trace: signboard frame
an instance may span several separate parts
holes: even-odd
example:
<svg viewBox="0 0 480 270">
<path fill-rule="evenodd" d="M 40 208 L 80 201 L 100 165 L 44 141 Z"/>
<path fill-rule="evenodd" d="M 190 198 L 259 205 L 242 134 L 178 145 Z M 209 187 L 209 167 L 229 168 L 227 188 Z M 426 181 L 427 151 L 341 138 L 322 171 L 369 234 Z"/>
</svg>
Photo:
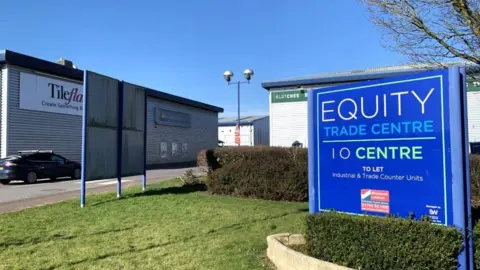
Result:
<svg viewBox="0 0 480 270">
<path fill-rule="evenodd" d="M 142 175 L 142 190 L 146 191 L 146 151 L 147 129 L 147 96 L 143 88 L 132 85 L 122 81 L 86 70 L 84 72 L 82 130 L 82 154 L 80 200 L 80 206 L 84 208 L 86 199 L 86 181 L 113 177 L 117 177 L 117 198 L 121 198 L 121 181 L 123 176 L 129 176 L 133 171 Z M 141 133 L 143 144 L 132 144 L 143 157 L 143 161 L 133 167 L 127 167 L 130 166 L 128 153 L 123 153 L 123 147 L 130 145 L 125 135 L 130 136 L 132 132 Z M 137 99 L 124 99 L 125 94 L 131 94 L 140 89 L 143 89 L 143 97 L 137 100 L 143 105 L 143 110 L 137 113 L 135 104 L 127 104 Z M 97 170 L 90 163 L 94 157 L 96 164 L 104 165 L 106 161 L 114 170 L 107 173 Z M 112 145 L 105 146 L 105 136 L 98 135 L 108 132 L 109 136 L 115 138 Z M 127 88 L 127 93 L 124 86 L 132 86 L 137 88 Z M 109 95 L 114 97 L 113 102 Z M 132 116 L 136 122 L 132 122 Z M 94 81 L 91 86 L 92 77 Z M 90 90 L 94 90 L 90 95 Z"/>
<path fill-rule="evenodd" d="M 443 149 L 444 153 L 449 149 L 449 162 L 444 161 L 444 165 L 450 168 L 445 176 L 444 189 L 450 191 L 451 197 L 448 202 L 452 214 L 451 218 L 445 217 L 444 225 L 455 226 L 464 233 L 472 230 L 470 203 L 470 190 L 468 152 L 468 131 L 466 97 L 467 92 L 465 70 L 457 67 L 447 69 L 423 72 L 411 75 L 357 83 L 347 84 L 312 90 L 308 98 L 308 122 L 310 146 L 308 150 L 309 154 L 309 205 L 310 213 L 324 212 L 333 210 L 341 212 L 334 208 L 324 209 L 321 205 L 322 198 L 318 195 L 322 192 L 320 173 L 328 172 L 333 163 L 328 161 L 323 170 L 318 159 L 321 154 L 319 147 L 321 145 L 319 127 L 319 96 L 326 93 L 341 92 L 347 89 L 353 91 L 377 85 L 382 85 L 388 89 L 388 84 L 411 81 L 438 74 L 442 74 L 441 81 L 448 84 L 443 86 L 447 97 L 442 112 L 448 113 L 444 128 L 449 129 L 449 137 Z M 466 247 L 459 256 L 460 269 L 464 269 L 473 263 L 472 248 L 472 240 L 468 232 L 464 236 L 464 243 Z M 386 211 L 387 207 L 382 208 L 382 203 L 390 199 L 390 195 L 374 189 L 377 194 L 381 194 L 373 204 L 369 200 L 367 207 L 371 207 L 378 203 L 379 215 Z M 339 195 L 342 190 L 324 190 L 325 194 L 330 193 Z M 347 214 L 364 215 L 360 212 L 347 212 Z M 363 203 L 363 196 L 366 191 L 362 190 L 362 202 L 359 197 L 358 203 Z M 365 194 L 365 198 L 371 199 L 370 194 Z M 405 194 L 403 200 L 407 198 L 409 194 Z M 337 198 L 340 203 L 343 198 Z"/>
</svg>

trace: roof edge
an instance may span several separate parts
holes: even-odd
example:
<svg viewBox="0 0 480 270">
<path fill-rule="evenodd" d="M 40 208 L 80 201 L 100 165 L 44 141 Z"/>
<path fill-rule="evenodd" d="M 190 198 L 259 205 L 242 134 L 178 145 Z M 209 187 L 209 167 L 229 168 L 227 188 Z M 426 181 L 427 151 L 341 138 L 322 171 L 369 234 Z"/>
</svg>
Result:
<svg viewBox="0 0 480 270">
<path fill-rule="evenodd" d="M 83 82 L 84 72 L 83 70 L 70 68 L 56 63 L 41 59 L 7 50 L 0 50 L 0 64 L 6 63 L 11 65 L 38 71 Z M 224 109 L 219 107 L 192 100 L 178 96 L 147 88 L 145 87 L 141 87 L 145 89 L 147 95 L 149 96 L 162 98 L 166 100 L 185 105 L 207 110 L 219 113 L 224 111 Z"/>
<path fill-rule="evenodd" d="M 158 98 L 185 105 L 195 107 L 206 110 L 215 112 L 220 113 L 224 112 L 224 108 L 218 107 L 208 104 L 193 100 L 174 95 L 160 91 L 143 87 L 145 89 L 147 96 Z"/>
<path fill-rule="evenodd" d="M 409 69 L 390 70 L 382 71 L 374 71 L 362 73 L 341 73 L 337 74 L 333 73 L 329 77 L 326 73 L 324 77 L 312 78 L 303 78 L 295 79 L 295 78 L 276 81 L 270 81 L 262 82 L 261 86 L 268 91 L 271 91 L 272 88 L 290 87 L 325 84 L 338 83 L 342 82 L 347 83 L 369 80 L 380 79 L 389 77 L 405 75 L 418 73 L 426 71 L 431 70 L 431 68 L 411 68 Z M 467 72 L 471 74 L 476 71 L 480 71 L 480 66 L 466 66 Z"/>
</svg>

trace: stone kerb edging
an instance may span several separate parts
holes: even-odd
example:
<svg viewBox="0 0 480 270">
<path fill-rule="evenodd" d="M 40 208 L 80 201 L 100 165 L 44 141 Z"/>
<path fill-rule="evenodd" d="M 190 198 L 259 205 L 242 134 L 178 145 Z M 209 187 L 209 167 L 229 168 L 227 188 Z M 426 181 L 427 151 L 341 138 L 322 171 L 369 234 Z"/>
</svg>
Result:
<svg viewBox="0 0 480 270">
<path fill-rule="evenodd" d="M 267 237 L 268 246 L 267 253 L 268 258 L 272 261 L 279 270 L 354 270 L 352 269 L 348 268 L 307 256 L 288 247 L 292 245 L 305 245 L 305 240 L 302 235 L 298 234 L 280 233 L 282 234 L 271 235 Z"/>
</svg>

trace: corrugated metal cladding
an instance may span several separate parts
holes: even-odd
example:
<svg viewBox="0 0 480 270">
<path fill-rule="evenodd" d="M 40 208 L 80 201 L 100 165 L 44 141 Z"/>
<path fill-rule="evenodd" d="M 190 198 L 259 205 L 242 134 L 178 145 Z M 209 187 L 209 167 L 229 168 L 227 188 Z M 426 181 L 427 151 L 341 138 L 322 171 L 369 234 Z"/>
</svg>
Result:
<svg viewBox="0 0 480 270">
<path fill-rule="evenodd" d="M 20 72 L 34 74 L 70 82 L 83 83 L 35 72 L 17 67 L 8 66 L 8 81 L 2 75 L 3 89 L 9 89 L 0 95 L 0 102 L 2 109 L 2 117 L 9 120 L 0 122 L 2 129 L 7 134 L 0 136 L 1 145 L 6 145 L 6 153 L 1 152 L 3 156 L 13 154 L 20 150 L 31 149 L 50 149 L 72 160 L 81 161 L 82 117 L 77 115 L 63 114 L 48 112 L 19 109 L 20 83 Z M 212 148 L 217 146 L 218 133 L 217 129 L 218 121 L 218 113 L 188 106 L 155 98 L 149 97 L 147 107 L 147 164 L 151 165 L 195 161 L 197 153 L 206 148 Z M 167 110 L 174 113 L 179 112 L 190 115 L 191 121 L 188 127 L 155 124 L 155 108 Z M 166 150 L 166 155 L 161 156 L 161 148 L 162 144 Z M 124 133 L 125 141 L 133 136 Z M 7 74 L 7 69 L 3 69 L 1 74 Z M 139 129 L 137 133 L 142 133 Z"/>
<path fill-rule="evenodd" d="M 0 156 L 4 155 L 3 154 L 2 150 L 4 150 L 3 146 L 6 142 L 2 139 L 4 139 L 2 135 L 5 128 L 3 124 L 4 123 L 3 118 L 3 110 L 4 112 L 3 105 L 3 93 L 6 92 L 6 80 L 2 80 L 3 76 L 4 77 L 3 73 L 6 73 L 6 69 L 1 65 L 0 66 Z"/>
<path fill-rule="evenodd" d="M 469 141 L 472 142 L 480 142 L 480 92 L 476 91 L 474 92 L 467 92 L 468 119 Z"/>
<path fill-rule="evenodd" d="M 8 120 L 7 137 L 7 155 L 15 154 L 17 151 L 27 149 L 43 149 L 54 150 L 59 154 L 76 161 L 80 161 L 81 157 L 82 117 L 74 115 L 62 114 L 48 112 L 27 110 L 19 108 L 20 83 L 20 71 L 25 72 L 32 73 L 31 71 L 9 66 L 8 69 L 8 99 L 7 103 L 8 109 L 7 122 Z M 50 76 L 41 73 L 41 76 L 49 77 Z M 59 79 L 57 76 L 52 78 Z M 74 82 L 69 80 L 64 80 L 67 81 Z M 82 83 L 75 81 L 75 83 Z"/>
<path fill-rule="evenodd" d="M 283 146 L 287 147 L 292 145 L 293 142 L 298 141 L 302 143 L 304 147 L 308 147 L 308 125 L 307 121 L 308 117 L 308 103 L 304 101 L 275 103 L 272 103 L 272 98 L 271 96 L 273 92 L 271 90 L 270 95 L 270 146 Z M 297 89 L 289 89 L 292 90 L 299 90 Z"/>
<path fill-rule="evenodd" d="M 171 102 L 158 99 L 152 97 L 148 97 L 147 108 L 147 165 L 158 164 L 164 164 L 182 162 L 194 161 L 198 152 L 204 149 L 216 147 L 218 142 L 218 113 L 199 109 Z M 155 108 L 188 114 L 191 119 L 191 127 L 158 125 L 155 121 Z"/>
</svg>

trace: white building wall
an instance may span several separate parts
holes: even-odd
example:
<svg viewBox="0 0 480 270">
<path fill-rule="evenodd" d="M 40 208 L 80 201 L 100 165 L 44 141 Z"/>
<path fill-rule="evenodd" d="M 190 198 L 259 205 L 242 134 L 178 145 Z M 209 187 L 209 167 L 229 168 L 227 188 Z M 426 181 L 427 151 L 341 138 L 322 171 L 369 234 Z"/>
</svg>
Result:
<svg viewBox="0 0 480 270">
<path fill-rule="evenodd" d="M 280 102 L 278 103 L 272 102 L 273 91 L 270 91 L 269 99 L 270 109 L 270 146 L 275 146 L 290 147 L 294 141 L 298 141 L 306 147 L 308 146 L 308 103 L 305 101 L 298 101 Z M 297 91 L 300 89 L 287 89 L 279 91 L 275 91 L 275 93 L 293 91 Z"/>
<path fill-rule="evenodd" d="M 468 117 L 468 133 L 470 142 L 480 142 L 480 92 L 477 91 L 473 92 L 467 92 L 467 97 Z"/>
<path fill-rule="evenodd" d="M 231 126 L 219 126 L 218 129 L 218 139 L 224 142 L 224 146 L 238 146 L 235 142 L 235 125 Z M 254 134 L 254 130 L 253 126 L 249 125 L 242 125 L 240 128 L 240 145 L 243 146 L 253 146 L 255 145 Z"/>
</svg>

